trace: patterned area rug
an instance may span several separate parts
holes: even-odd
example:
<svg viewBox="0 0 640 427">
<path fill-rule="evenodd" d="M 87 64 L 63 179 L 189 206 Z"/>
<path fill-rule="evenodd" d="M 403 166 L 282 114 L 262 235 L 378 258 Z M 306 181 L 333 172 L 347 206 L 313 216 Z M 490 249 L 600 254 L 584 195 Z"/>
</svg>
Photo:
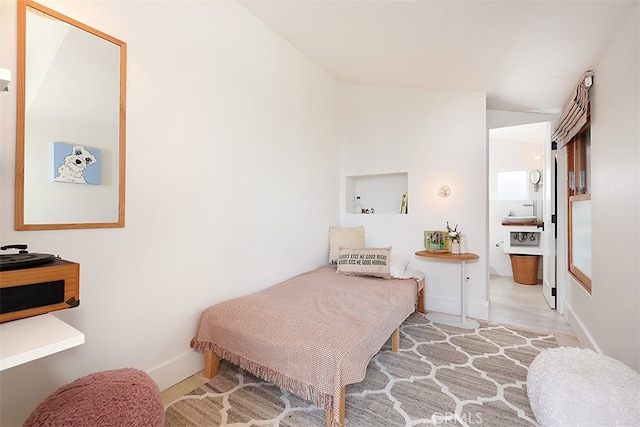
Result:
<svg viewBox="0 0 640 427">
<path fill-rule="evenodd" d="M 401 349 L 399 353 L 390 352 L 390 340 L 369 363 L 365 381 L 346 386 L 346 427 L 377 427 L 431 425 L 533 426 L 537 425 L 529 404 L 525 382 L 529 365 L 541 350 L 557 346 L 556 338 L 550 333 L 523 329 L 479 320 L 481 326 L 473 331 L 431 322 L 419 313 L 413 313 L 401 326 Z M 177 399 L 166 409 L 166 426 L 294 426 L 299 427 L 324 426 L 326 422 L 324 411 L 270 383 L 260 380 L 223 360 L 218 376 L 206 384 Z"/>
</svg>

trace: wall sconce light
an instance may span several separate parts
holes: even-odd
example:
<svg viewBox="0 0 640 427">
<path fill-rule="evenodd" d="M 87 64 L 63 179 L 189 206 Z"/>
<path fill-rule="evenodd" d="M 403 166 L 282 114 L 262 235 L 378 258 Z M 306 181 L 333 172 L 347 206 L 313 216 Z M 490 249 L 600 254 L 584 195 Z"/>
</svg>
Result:
<svg viewBox="0 0 640 427">
<path fill-rule="evenodd" d="M 440 186 L 438 190 L 438 193 L 440 197 L 444 198 L 449 197 L 449 196 L 451 193 L 451 189 L 447 186 Z"/>
</svg>

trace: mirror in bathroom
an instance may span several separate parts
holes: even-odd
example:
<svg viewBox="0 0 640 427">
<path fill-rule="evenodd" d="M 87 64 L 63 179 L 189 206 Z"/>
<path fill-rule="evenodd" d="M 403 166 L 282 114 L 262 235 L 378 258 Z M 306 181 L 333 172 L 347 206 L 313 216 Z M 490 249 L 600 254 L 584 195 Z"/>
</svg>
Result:
<svg viewBox="0 0 640 427">
<path fill-rule="evenodd" d="M 38 230 L 124 227 L 125 175 L 125 131 L 126 43 L 30 0 L 18 0 L 17 124 L 16 133 L 15 230 Z"/>
<path fill-rule="evenodd" d="M 541 173 L 538 169 L 531 171 L 530 176 L 530 182 L 535 185 L 538 185 L 541 179 Z"/>
<path fill-rule="evenodd" d="M 541 179 L 541 174 L 540 170 L 535 169 L 531 171 L 530 176 L 530 181 L 534 186 L 534 191 L 538 192 L 539 188 Z"/>
</svg>

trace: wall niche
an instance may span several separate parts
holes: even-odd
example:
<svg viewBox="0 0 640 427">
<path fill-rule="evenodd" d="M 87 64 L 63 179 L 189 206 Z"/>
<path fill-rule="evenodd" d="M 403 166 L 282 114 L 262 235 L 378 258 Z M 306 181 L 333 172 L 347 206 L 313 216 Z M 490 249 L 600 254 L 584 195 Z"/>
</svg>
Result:
<svg viewBox="0 0 640 427">
<path fill-rule="evenodd" d="M 397 173 L 392 173 L 346 176 L 346 200 L 345 207 L 346 213 L 356 214 L 361 212 L 356 212 L 356 198 L 360 195 L 360 204 L 362 208 L 376 214 L 401 214 L 403 195 L 408 192 L 408 172 L 401 172 Z M 407 198 L 407 211 L 403 213 L 408 213 L 408 195 Z"/>
</svg>

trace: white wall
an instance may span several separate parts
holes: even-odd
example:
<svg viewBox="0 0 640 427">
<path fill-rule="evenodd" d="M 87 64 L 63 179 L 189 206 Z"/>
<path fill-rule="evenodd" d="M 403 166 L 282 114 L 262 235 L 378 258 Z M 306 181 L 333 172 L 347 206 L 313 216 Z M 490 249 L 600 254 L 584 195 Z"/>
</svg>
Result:
<svg viewBox="0 0 640 427">
<path fill-rule="evenodd" d="M 456 223 L 468 238 L 468 250 L 481 256 L 479 260 L 467 263 L 467 272 L 471 279 L 468 291 L 468 314 L 477 317 L 486 317 L 488 312 L 486 293 L 488 261 L 486 243 L 487 194 L 486 119 L 485 94 L 477 92 L 445 91 L 346 85 L 342 87 L 342 117 L 341 188 L 342 194 L 341 221 L 345 226 L 364 225 L 366 230 L 365 239 L 368 246 L 393 246 L 393 250 L 412 254 L 409 267 L 427 272 L 426 309 L 456 314 L 460 314 L 460 263 L 415 257 L 414 252 L 424 249 L 423 231 L 445 229 L 447 220 L 453 227 Z M 345 184 L 347 176 L 387 173 L 408 172 L 409 215 L 389 214 L 361 215 L 347 214 Z M 451 196 L 445 199 L 438 196 L 437 190 L 442 184 L 451 187 Z"/>
<path fill-rule="evenodd" d="M 590 295 L 567 273 L 569 321 L 584 345 L 589 345 L 617 359 L 640 371 L 640 272 L 639 268 L 640 250 L 639 242 L 640 222 L 639 198 L 640 194 L 640 110 L 639 106 L 640 90 L 639 43 L 640 19 L 637 7 L 619 34 L 595 69 L 594 85 L 591 91 L 592 124 L 591 128 L 592 206 L 592 294 Z"/>
<path fill-rule="evenodd" d="M 203 368 L 201 356 L 188 348 L 202 309 L 216 302 L 253 291 L 326 263 L 328 226 L 339 224 L 339 174 L 337 126 L 337 83 L 322 70 L 281 39 L 235 2 L 176 1 L 172 2 L 121 2 L 50 0 L 41 2 L 128 43 L 127 152 L 126 228 L 120 229 L 18 232 L 13 231 L 15 127 L 15 82 L 8 93 L 0 93 L 1 243 L 28 243 L 31 251 L 57 254 L 81 264 L 81 306 L 57 315 L 87 335 L 85 345 L 1 372 L 0 426 L 20 424 L 39 401 L 57 387 L 89 372 L 130 366 L 149 371 L 162 389 Z M 16 1 L 1 1 L 0 6 L 0 64 L 16 73 Z"/>
</svg>

